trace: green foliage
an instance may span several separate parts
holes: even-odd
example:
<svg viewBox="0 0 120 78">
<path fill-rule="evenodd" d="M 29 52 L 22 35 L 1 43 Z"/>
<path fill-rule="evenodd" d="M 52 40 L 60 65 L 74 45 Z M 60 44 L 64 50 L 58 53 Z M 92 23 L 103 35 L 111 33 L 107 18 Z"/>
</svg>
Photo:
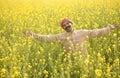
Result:
<svg viewBox="0 0 120 78">
<path fill-rule="evenodd" d="M 120 58 L 119 60 L 120 54 L 120 27 L 119 29 L 120 21 L 120 5 L 119 0 L 61 0 L 19 0 L 21 1 L 16 0 L 12 0 L 11 2 L 8 0 L 1 0 L 0 3 L 0 78 L 119 78 L 120 76 Z M 110 24 L 116 24 L 118 25 L 118 29 L 113 31 L 109 34 L 105 36 L 97 38 L 89 39 L 87 39 L 88 55 L 86 59 L 82 61 L 82 56 L 77 52 L 73 53 L 73 57 L 71 59 L 71 54 L 66 54 L 63 47 L 61 46 L 59 42 L 57 43 L 38 41 L 30 37 L 27 37 L 22 34 L 22 30 L 31 30 L 36 33 L 45 34 L 56 34 L 64 32 L 61 28 L 60 25 L 60 21 L 66 17 L 67 17 L 74 21 L 74 28 L 77 29 L 93 29 L 106 27 Z"/>
</svg>

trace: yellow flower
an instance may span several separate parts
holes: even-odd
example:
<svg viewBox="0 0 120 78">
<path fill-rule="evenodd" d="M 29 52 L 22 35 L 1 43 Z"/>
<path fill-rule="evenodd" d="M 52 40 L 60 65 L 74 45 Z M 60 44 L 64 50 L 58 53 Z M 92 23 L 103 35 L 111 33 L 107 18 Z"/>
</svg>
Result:
<svg viewBox="0 0 120 78">
<path fill-rule="evenodd" d="M 16 71 L 15 70 L 15 74 L 14 72 L 15 76 L 19 76 L 20 74 L 20 72 Z"/>
<path fill-rule="evenodd" d="M 111 52 L 111 48 L 108 48 L 109 52 Z M 107 52 L 108 52 L 108 51 L 107 50 Z"/>
<path fill-rule="evenodd" d="M 48 71 L 46 69 L 45 71 L 44 69 L 43 74 L 48 75 Z"/>
<path fill-rule="evenodd" d="M 114 49 L 116 46 L 115 44 L 112 45 Z"/>
<path fill-rule="evenodd" d="M 62 72 L 64 69 L 62 66 L 61 68 Z"/>
<path fill-rule="evenodd" d="M 10 34 L 10 36 L 14 38 L 15 36 L 15 34 Z"/>
<path fill-rule="evenodd" d="M 45 51 L 44 50 L 44 48 L 43 47 L 39 47 L 41 52 Z"/>
<path fill-rule="evenodd" d="M 88 26 L 88 24 L 86 24 L 83 26 L 87 28 Z"/>
<path fill-rule="evenodd" d="M 29 70 L 33 67 L 31 65 L 28 65 L 28 70 Z"/>
<path fill-rule="evenodd" d="M 44 65 L 46 60 L 44 59 L 42 59 L 42 64 Z"/>
<path fill-rule="evenodd" d="M 89 62 L 89 61 L 87 58 L 84 62 L 87 66 Z"/>
<path fill-rule="evenodd" d="M 82 75 L 82 77 L 80 78 L 87 78 L 87 75 Z"/>
<path fill-rule="evenodd" d="M 0 70 L 2 71 L 0 72 L 5 74 L 6 72 L 6 70 L 7 69 L 3 68 Z"/>
<path fill-rule="evenodd" d="M 48 78 L 48 75 L 45 75 L 45 78 Z"/>
<path fill-rule="evenodd" d="M 6 69 L 4 68 L 2 68 L 0 72 L 0 76 L 3 77 L 5 77 Z"/>
<path fill-rule="evenodd" d="M 117 36 L 116 32 L 114 35 L 113 33 L 113 37 L 116 37 Z"/>
<path fill-rule="evenodd" d="M 10 47 L 8 47 L 8 49 L 11 53 L 12 52 L 12 48 Z"/>
<path fill-rule="evenodd" d="M 36 63 L 35 63 L 34 62 L 35 66 L 39 65 Z"/>
<path fill-rule="evenodd" d="M 97 56 L 100 57 L 102 55 L 98 52 Z"/>
<path fill-rule="evenodd" d="M 102 39 L 106 40 L 108 38 L 105 37 Z"/>
<path fill-rule="evenodd" d="M 65 75 L 66 74 L 70 73 L 68 71 L 64 71 Z"/>
<path fill-rule="evenodd" d="M 28 78 L 28 74 L 26 73 L 24 73 L 24 78 Z"/>
<path fill-rule="evenodd" d="M 97 70 L 96 68 L 95 73 L 99 78 L 102 74 L 102 70 L 98 69 Z"/>
<path fill-rule="evenodd" d="M 44 70 L 43 73 L 45 76 L 45 78 L 47 78 L 49 73 L 48 72 L 47 70 Z"/>
<path fill-rule="evenodd" d="M 42 73 L 40 72 L 38 72 L 39 77 Z"/>
<path fill-rule="evenodd" d="M 120 62 L 118 61 L 120 61 L 117 57 L 114 61 L 115 65 L 118 66 L 119 66 Z"/>
<path fill-rule="evenodd" d="M 55 69 L 52 71 L 55 73 L 57 73 L 57 70 Z"/>
<path fill-rule="evenodd" d="M 37 71 L 35 68 L 34 70 L 35 74 Z"/>
<path fill-rule="evenodd" d="M 117 73 L 115 72 L 111 72 L 113 78 L 116 78 L 117 75 Z M 117 78 L 120 78 L 119 75 Z"/>
<path fill-rule="evenodd" d="M 40 52 L 40 51 L 38 51 L 37 53 L 39 56 Z"/>
</svg>

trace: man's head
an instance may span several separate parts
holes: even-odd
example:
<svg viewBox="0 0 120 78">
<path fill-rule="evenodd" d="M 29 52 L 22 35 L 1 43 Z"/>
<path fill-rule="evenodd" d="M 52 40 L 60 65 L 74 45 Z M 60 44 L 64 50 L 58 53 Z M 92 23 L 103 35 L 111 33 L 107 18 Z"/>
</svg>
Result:
<svg viewBox="0 0 120 78">
<path fill-rule="evenodd" d="M 67 32 L 72 32 L 73 30 L 72 26 L 73 24 L 71 20 L 67 18 L 64 18 L 61 22 L 61 27 Z"/>
</svg>

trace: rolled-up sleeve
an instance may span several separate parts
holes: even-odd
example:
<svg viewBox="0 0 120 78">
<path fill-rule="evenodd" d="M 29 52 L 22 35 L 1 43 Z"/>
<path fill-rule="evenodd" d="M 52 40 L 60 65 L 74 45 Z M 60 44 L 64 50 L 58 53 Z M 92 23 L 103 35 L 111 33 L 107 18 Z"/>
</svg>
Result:
<svg viewBox="0 0 120 78">
<path fill-rule="evenodd" d="M 111 27 L 108 27 L 99 29 L 90 30 L 86 30 L 87 36 L 91 38 L 93 37 L 97 37 L 106 35 L 111 31 L 110 28 Z"/>
</svg>

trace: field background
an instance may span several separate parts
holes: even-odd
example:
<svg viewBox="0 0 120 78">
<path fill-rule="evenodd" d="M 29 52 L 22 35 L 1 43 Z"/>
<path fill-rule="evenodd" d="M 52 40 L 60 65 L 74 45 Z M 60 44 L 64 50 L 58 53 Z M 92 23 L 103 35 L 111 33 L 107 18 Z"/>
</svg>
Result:
<svg viewBox="0 0 120 78">
<path fill-rule="evenodd" d="M 120 24 L 120 1 L 118 0 L 0 0 L 0 78 L 120 78 Z M 60 21 L 66 17 L 67 17 L 71 19 L 74 23 L 74 28 L 77 29 L 95 29 L 99 28 L 108 27 L 110 23 L 111 24 L 115 24 L 118 25 L 118 29 L 112 31 L 108 35 L 91 39 L 87 39 L 88 55 L 89 61 L 87 58 L 85 61 L 81 60 L 81 56 L 77 56 L 76 52 L 73 56 L 74 60 L 70 59 L 70 55 L 66 55 L 64 50 L 62 46 L 57 41 L 56 43 L 50 42 L 38 41 L 31 37 L 27 37 L 22 34 L 22 30 L 30 30 L 36 33 L 45 34 L 56 34 L 64 32 L 65 31 L 61 29 L 60 25 Z"/>
</svg>

